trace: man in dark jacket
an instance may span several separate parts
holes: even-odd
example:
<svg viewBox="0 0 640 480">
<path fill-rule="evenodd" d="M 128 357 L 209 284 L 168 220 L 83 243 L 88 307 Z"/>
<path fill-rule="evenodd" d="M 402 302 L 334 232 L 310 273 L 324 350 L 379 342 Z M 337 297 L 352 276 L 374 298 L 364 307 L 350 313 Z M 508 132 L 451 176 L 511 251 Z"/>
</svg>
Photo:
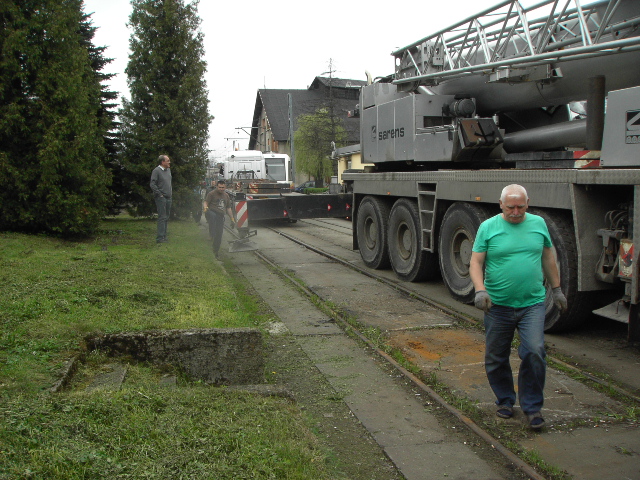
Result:
<svg viewBox="0 0 640 480">
<path fill-rule="evenodd" d="M 156 243 L 167 243 L 167 224 L 170 213 L 172 201 L 172 180 L 170 168 L 171 159 L 166 155 L 160 155 L 158 159 L 158 166 L 153 170 L 151 175 L 150 186 L 153 192 L 154 198 L 157 208 L 158 215 L 157 228 L 157 234 Z"/>
</svg>

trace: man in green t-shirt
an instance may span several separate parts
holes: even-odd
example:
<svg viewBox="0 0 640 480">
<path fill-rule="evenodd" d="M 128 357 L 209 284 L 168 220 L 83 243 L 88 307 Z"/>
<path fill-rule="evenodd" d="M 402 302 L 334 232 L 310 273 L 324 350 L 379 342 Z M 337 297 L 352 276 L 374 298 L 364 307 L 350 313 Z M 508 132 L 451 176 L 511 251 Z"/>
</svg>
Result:
<svg viewBox="0 0 640 480">
<path fill-rule="evenodd" d="M 545 422 L 541 414 L 546 368 L 544 341 L 545 297 L 544 277 L 550 283 L 555 306 L 563 312 L 567 307 L 567 301 L 562 292 L 551 239 L 544 219 L 528 212 L 529 200 L 526 190 L 520 185 L 513 184 L 504 188 L 499 201 L 502 213 L 488 219 L 480 225 L 473 247 L 469 271 L 475 290 L 475 306 L 485 311 L 484 320 L 486 334 L 485 359 L 485 369 L 491 387 L 497 398 L 497 416 L 511 419 L 516 398 L 512 371 L 509 360 L 511 345 L 516 328 L 520 338 L 518 352 L 521 362 L 518 377 L 518 395 L 521 408 L 526 415 L 531 429 L 543 428 Z"/>
</svg>

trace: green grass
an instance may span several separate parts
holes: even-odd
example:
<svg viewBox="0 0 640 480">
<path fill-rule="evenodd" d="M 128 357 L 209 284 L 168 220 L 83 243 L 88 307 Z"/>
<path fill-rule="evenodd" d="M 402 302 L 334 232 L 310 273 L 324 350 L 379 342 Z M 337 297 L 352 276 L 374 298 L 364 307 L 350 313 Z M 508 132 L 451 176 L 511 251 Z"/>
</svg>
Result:
<svg viewBox="0 0 640 480">
<path fill-rule="evenodd" d="M 322 462 L 314 437 L 309 433 L 298 410 L 287 400 L 247 395 L 197 384 L 168 388 L 140 378 L 153 376 L 143 366 L 131 366 L 129 374 L 132 378 L 117 392 L 96 391 L 92 392 L 76 391 L 60 395 L 16 396 L 5 402 L 0 409 L 4 426 L 0 428 L 0 478 L 78 479 L 83 478 L 209 478 L 213 479 L 324 478 L 321 472 Z"/>
<path fill-rule="evenodd" d="M 201 230 L 191 221 L 171 221 L 169 227 L 171 244 L 155 244 L 155 221 L 120 217 L 106 220 L 96 238 L 76 242 L 12 233 L 0 233 L 0 376 L 0 479 L 38 478 L 65 479 L 111 478 L 312 479 L 330 478 L 321 451 L 296 405 L 285 399 L 242 394 L 181 379 L 173 389 L 159 384 L 160 371 L 151 366 L 130 364 L 126 383 L 117 391 L 86 391 L 78 386 L 61 393 L 50 393 L 49 388 L 57 380 L 62 362 L 80 351 L 83 337 L 89 333 L 188 328 L 260 327 L 272 319 L 240 281 L 229 277 L 216 261 Z M 105 360 L 91 354 L 77 376 L 88 374 Z"/>
</svg>

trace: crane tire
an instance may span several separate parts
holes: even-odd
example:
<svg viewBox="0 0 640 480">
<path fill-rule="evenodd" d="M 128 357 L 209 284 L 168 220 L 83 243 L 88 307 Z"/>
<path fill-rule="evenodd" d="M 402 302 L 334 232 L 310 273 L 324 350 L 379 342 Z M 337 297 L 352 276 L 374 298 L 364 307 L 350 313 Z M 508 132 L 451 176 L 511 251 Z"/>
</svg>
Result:
<svg viewBox="0 0 640 480">
<path fill-rule="evenodd" d="M 389 214 L 389 208 L 387 204 L 376 197 L 370 196 L 365 196 L 361 202 L 358 211 L 356 229 L 359 250 L 362 259 L 367 267 L 375 269 L 384 269 L 389 268 L 390 264 L 387 235 Z"/>
<path fill-rule="evenodd" d="M 433 253 L 423 250 L 422 233 L 417 202 L 411 199 L 401 198 L 395 202 L 391 210 L 388 228 L 388 249 L 392 268 L 399 279 L 404 281 L 415 282 L 437 277 L 439 273 L 438 269 L 437 256 Z"/>
<path fill-rule="evenodd" d="M 449 207 L 444 215 L 440 230 L 438 251 L 441 274 L 446 287 L 454 298 L 464 303 L 471 303 L 474 298 L 474 288 L 469 273 L 469 266 L 473 244 L 480 224 L 490 216 L 486 208 L 480 205 L 463 202 L 456 202 Z"/>
<path fill-rule="evenodd" d="M 545 284 L 547 290 L 545 300 L 545 332 L 554 333 L 574 329 L 589 317 L 592 307 L 593 292 L 578 292 L 578 255 L 572 219 L 570 213 L 548 209 L 530 209 L 529 212 L 542 217 L 545 221 L 555 250 L 556 260 L 560 277 L 561 288 L 567 299 L 568 305 L 567 312 L 561 313 L 553 304 L 550 285 Z"/>
</svg>

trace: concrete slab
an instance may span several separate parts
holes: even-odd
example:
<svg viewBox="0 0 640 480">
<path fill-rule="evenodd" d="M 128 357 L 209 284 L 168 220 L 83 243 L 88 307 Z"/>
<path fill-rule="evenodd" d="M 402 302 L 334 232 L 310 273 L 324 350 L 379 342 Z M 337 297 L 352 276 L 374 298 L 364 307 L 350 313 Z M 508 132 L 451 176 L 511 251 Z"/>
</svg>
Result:
<svg viewBox="0 0 640 480">
<path fill-rule="evenodd" d="M 386 382 L 394 379 L 370 376 L 372 358 L 366 354 L 363 358 L 343 342 L 340 333 L 322 337 L 313 333 L 317 329 L 313 314 L 305 321 L 299 320 L 300 312 L 310 308 L 305 299 L 294 299 L 298 311 L 293 313 L 274 298 L 275 312 L 291 331 L 306 337 L 296 337 L 307 354 L 369 431 L 407 478 L 509 478 L 507 470 L 490 472 L 491 467 L 470 449 L 438 439 L 439 435 L 449 439 L 446 429 L 434 427 L 410 406 L 412 400 L 424 407 L 424 401 L 408 396 L 402 386 L 388 387 Z M 412 361 L 426 371 L 436 371 L 439 379 L 492 412 L 494 399 L 485 377 L 483 362 L 484 341 L 482 332 L 452 328 L 419 329 L 433 320 L 435 324 L 455 325 L 451 318 L 434 309 L 418 310 L 424 306 L 373 280 L 364 279 L 358 274 L 352 275 L 348 269 L 327 263 L 319 265 L 312 252 L 296 250 L 296 262 L 287 261 L 291 257 L 278 235 L 262 230 L 258 235 L 265 237 L 262 252 L 278 263 L 282 262 L 322 298 L 349 309 L 362 323 L 384 329 Z M 524 447 L 537 450 L 545 461 L 583 480 L 638 478 L 638 427 L 615 425 L 597 419 L 618 415 L 621 405 L 561 373 L 550 369 L 546 389 L 545 417 L 553 426 L 521 442 Z M 403 285 L 480 321 L 483 315 L 477 309 L 454 301 L 440 282 Z M 594 357 L 612 372 L 640 357 L 636 351 L 620 348 L 616 352 L 620 359 L 607 357 L 595 341 L 590 341 L 573 354 Z M 357 252 L 348 251 L 343 240 L 332 242 L 329 233 L 323 234 L 321 243 L 327 251 L 358 265 L 362 263 Z M 263 279 L 249 260 L 241 260 L 246 277 L 259 277 L 254 284 L 258 290 Z M 547 340 L 564 351 L 571 351 L 571 341 L 548 335 Z M 640 386 L 640 378 L 635 370 L 625 372 L 629 385 Z M 289 229 L 292 235 L 302 238 L 313 230 L 296 227 Z M 269 289 L 263 289 L 263 298 L 273 297 L 278 288 L 275 282 Z M 516 376 L 519 359 L 514 351 L 512 362 Z M 522 425 L 522 413 L 517 413 L 513 425 Z M 395 279 L 392 271 L 378 272 L 391 280 Z M 570 427 L 576 420 L 588 426 L 580 428 Z M 608 469 L 604 466 L 608 461 L 614 468 Z M 592 466 L 581 469 L 581 462 Z M 404 328 L 417 329 L 410 331 L 398 331 Z M 392 401 L 387 395 L 398 395 Z M 378 383 L 386 388 L 378 390 Z M 427 427 L 428 434 L 421 436 Z"/>
<path fill-rule="evenodd" d="M 486 466 L 475 462 L 471 464 L 466 463 L 465 446 L 447 443 L 443 444 L 430 444 L 427 449 L 423 448 L 419 451 L 403 446 L 386 447 L 386 452 L 390 455 L 407 478 L 418 478 L 424 480 L 436 480 L 445 479 L 466 480 L 475 479 L 497 480 L 503 478 L 486 469 Z M 428 464 L 426 468 L 422 468 L 414 462 L 416 453 L 426 459 Z"/>
<path fill-rule="evenodd" d="M 86 387 L 86 391 L 91 392 L 91 391 L 100 390 L 116 391 L 120 389 L 127 373 L 127 366 L 119 363 L 110 363 L 102 366 L 101 371 L 96 375 L 91 383 Z"/>
<path fill-rule="evenodd" d="M 324 315 L 319 315 L 316 307 L 310 302 L 300 302 L 299 293 L 292 285 L 286 283 L 277 275 L 269 270 L 252 255 L 234 263 L 251 281 L 256 277 L 256 271 L 260 270 L 260 282 L 252 282 L 254 288 L 261 297 L 265 299 L 272 309 L 278 314 L 279 318 L 287 320 L 282 322 L 290 332 L 296 335 L 307 335 L 322 334 L 327 335 L 344 333 L 331 318 Z"/>
<path fill-rule="evenodd" d="M 335 396 L 342 399 L 401 471 L 407 480 L 421 480 L 435 478 L 451 478 L 487 480 L 510 478 L 508 472 L 495 461 L 491 462 L 475 452 L 473 447 L 448 434 L 447 429 L 441 426 L 437 418 L 424 409 L 424 399 L 412 393 L 402 381 L 380 369 L 376 359 L 364 350 L 332 323 L 331 319 L 313 307 L 309 300 L 299 296 L 293 287 L 272 274 L 262 262 L 244 256 L 241 261 L 234 262 L 236 266 L 274 311 L 288 331 L 292 333 L 303 350 L 336 391 Z M 285 330 L 275 322 L 271 326 L 281 336 Z"/>
<path fill-rule="evenodd" d="M 388 334 L 390 343 L 399 348 L 410 362 L 425 372 L 435 372 L 439 380 L 478 402 L 488 404 L 492 410 L 494 399 L 493 394 L 487 382 L 484 367 L 484 337 L 479 333 L 467 330 L 451 329 L 437 329 L 425 331 L 414 331 Z"/>
<path fill-rule="evenodd" d="M 179 368 L 191 377 L 211 384 L 222 385 L 245 384 L 256 384 L 264 382 L 264 368 L 263 339 L 261 330 L 250 328 L 197 328 L 189 329 L 155 330 L 106 334 L 91 334 L 83 338 L 88 351 L 99 350 L 112 357 L 123 357 L 159 365 L 167 364 Z"/>
<path fill-rule="evenodd" d="M 426 372 L 435 371 L 438 379 L 455 390 L 462 392 L 481 406 L 491 412 L 495 409 L 495 398 L 487 382 L 484 370 L 484 336 L 479 332 L 472 330 L 446 329 L 425 330 L 389 334 L 390 342 L 404 353 L 410 361 Z M 621 413 L 625 410 L 623 405 L 607 396 L 584 385 L 561 372 L 548 368 L 545 389 L 545 406 L 543 410 L 545 418 L 549 424 L 571 422 L 577 419 L 587 419 L 604 412 Z M 514 382 L 517 392 L 517 378 L 520 361 L 515 350 L 511 354 L 511 363 L 514 375 Z M 524 416 L 516 417 L 513 421 L 523 422 Z"/>
<path fill-rule="evenodd" d="M 624 385 L 628 390 L 640 397 L 640 350 L 628 344 L 626 337 L 628 325 L 598 317 L 589 321 L 581 331 L 566 333 L 561 335 L 547 334 L 546 341 L 552 352 L 560 352 L 566 357 L 568 361 L 576 365 L 585 365 L 597 371 L 605 373 Z M 574 345 L 578 343 L 583 347 L 577 351 Z"/>
<path fill-rule="evenodd" d="M 324 375 L 369 431 L 375 432 L 377 442 L 383 446 L 398 444 L 412 444 L 429 442 L 440 442 L 445 440 L 443 431 L 434 417 L 423 414 L 423 406 L 405 392 L 397 395 L 397 387 L 389 376 L 382 373 L 372 375 L 368 370 L 379 371 L 377 363 L 371 357 L 364 355 L 362 351 L 352 340 L 345 336 L 336 338 L 302 338 L 299 342 L 307 354 L 314 359 L 318 368 Z"/>
<path fill-rule="evenodd" d="M 324 264 L 323 266 L 317 268 L 323 268 L 328 265 L 335 265 L 330 259 L 320 255 L 316 255 L 310 258 L 308 254 L 308 250 L 301 246 L 294 245 L 290 248 L 286 249 L 270 246 L 266 246 L 262 245 L 260 248 L 261 252 L 272 252 L 274 255 L 274 260 L 281 265 L 291 266 L 291 268 L 297 268 L 297 266 L 310 265 L 317 267 L 318 264 Z M 287 259 L 282 263 L 280 263 L 279 258 Z"/>
<path fill-rule="evenodd" d="M 336 247 L 353 252 L 352 247 L 351 232 L 350 223 L 347 229 L 343 226 L 339 225 L 339 220 L 335 219 L 333 223 L 328 219 L 305 219 L 294 224 L 290 224 L 284 229 L 286 233 L 301 239 L 302 241 L 313 239 L 313 244 L 318 247 L 323 249 Z M 344 235 L 336 235 L 336 232 L 342 233 Z"/>
<path fill-rule="evenodd" d="M 550 434 L 538 435 L 521 443 L 524 447 L 537 451 L 546 461 L 559 465 L 576 479 L 602 479 L 635 480 L 640 479 L 640 431 L 637 425 L 596 425 L 589 429 L 579 429 L 568 432 L 557 432 Z"/>
<path fill-rule="evenodd" d="M 295 271 L 296 277 L 303 281 L 308 288 L 326 301 L 332 302 L 350 312 L 358 312 L 358 317 L 371 326 L 386 330 L 396 330 L 419 327 L 451 325 L 455 322 L 452 317 L 444 316 L 436 309 L 416 300 L 411 299 L 400 293 L 390 290 L 388 286 L 332 262 L 319 266 L 313 261 L 302 262 L 288 251 L 268 248 L 261 251 L 282 267 Z M 304 254 L 309 257 L 308 249 Z M 299 260 L 294 262 L 292 258 Z"/>
<path fill-rule="evenodd" d="M 361 268 L 366 268 L 360 256 L 359 251 L 352 249 L 351 228 L 351 221 L 339 219 L 324 219 L 322 220 L 306 220 L 284 226 L 283 231 L 291 236 L 315 245 L 327 252 L 338 257 L 347 262 Z M 430 297 L 448 307 L 467 315 L 481 320 L 481 315 L 475 307 L 463 304 L 453 299 L 442 282 L 438 280 L 416 283 L 400 282 L 391 269 L 385 270 L 376 270 L 376 274 L 391 282 L 400 284 L 404 287 L 411 289 L 422 295 Z M 303 227 L 310 222 L 324 222 L 326 221 L 339 225 L 341 221 L 347 227 L 339 229 L 345 232 L 337 239 L 333 238 L 329 241 L 319 241 L 311 232 L 323 231 L 319 227 L 313 230 Z M 325 229 L 324 235 L 333 237 L 337 236 L 335 231 Z M 259 236 L 269 236 L 269 230 L 259 230 Z M 273 245 L 278 248 L 282 248 L 282 237 Z M 269 243 L 264 243 L 265 249 L 268 249 Z M 375 296 L 375 291 L 372 295 L 366 294 L 369 298 Z"/>
</svg>

